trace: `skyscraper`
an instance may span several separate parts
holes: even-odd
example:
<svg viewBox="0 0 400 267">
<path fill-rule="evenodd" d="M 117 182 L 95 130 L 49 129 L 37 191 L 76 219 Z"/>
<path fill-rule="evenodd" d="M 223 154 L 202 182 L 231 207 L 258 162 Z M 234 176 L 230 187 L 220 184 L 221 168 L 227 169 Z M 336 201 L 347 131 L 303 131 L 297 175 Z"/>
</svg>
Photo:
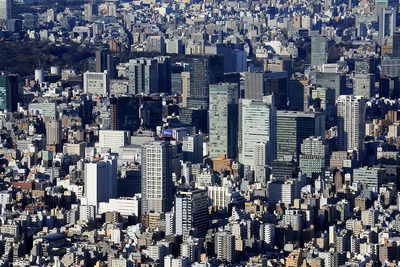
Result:
<svg viewBox="0 0 400 267">
<path fill-rule="evenodd" d="M 237 84 L 222 83 L 210 85 L 210 99 L 209 122 L 210 153 L 210 157 L 216 157 L 220 154 L 225 154 L 227 158 L 235 158 L 237 155 L 238 127 L 238 89 Z"/>
<path fill-rule="evenodd" d="M 192 136 L 185 136 L 183 139 L 183 145 L 182 152 L 183 160 L 185 161 L 189 161 L 194 164 L 201 163 L 203 162 L 203 144 L 204 140 L 202 135 L 196 135 Z"/>
<path fill-rule="evenodd" d="M 142 174 L 142 213 L 151 211 L 160 212 L 167 212 L 171 210 L 172 204 L 172 146 L 170 143 L 161 141 L 154 141 L 143 145 L 142 148 L 141 162 Z"/>
<path fill-rule="evenodd" d="M 10 20 L 11 18 L 11 9 L 12 1 L 10 0 L 0 0 L 0 20 Z"/>
<path fill-rule="evenodd" d="M 235 236 L 231 234 L 233 233 L 226 231 L 222 231 L 224 232 L 217 232 L 215 235 L 215 252 L 217 255 L 217 259 L 222 260 L 233 263 L 236 259 L 235 246 Z"/>
<path fill-rule="evenodd" d="M 62 124 L 60 120 L 53 120 L 46 123 L 46 141 L 47 145 L 53 145 L 60 146 L 62 143 Z"/>
<path fill-rule="evenodd" d="M 311 39 L 311 65 L 314 66 L 320 66 L 327 63 L 327 46 L 328 48 L 326 36 L 325 38 L 325 36 L 316 35 L 318 36 L 312 36 Z"/>
<path fill-rule="evenodd" d="M 356 150 L 361 164 L 362 164 L 363 160 L 365 145 L 365 122 L 366 104 L 366 100 L 360 96 L 342 95 L 336 100 L 337 109 L 338 131 L 338 146 L 340 150 Z"/>
<path fill-rule="evenodd" d="M 289 156 L 293 155 L 295 160 L 298 162 L 298 158 L 301 150 L 301 145 L 304 139 L 310 136 L 324 136 L 325 124 L 325 117 L 323 113 L 317 112 L 297 112 L 278 110 L 277 113 L 277 125 L 276 127 L 277 131 L 276 135 L 277 143 L 277 158 L 282 158 L 285 156 Z"/>
<path fill-rule="evenodd" d="M 396 27 L 396 13 L 394 9 L 390 9 L 384 8 L 380 10 L 379 17 L 379 37 L 378 41 L 379 45 L 382 45 L 385 37 L 387 36 L 391 36 L 394 34 Z"/>
<path fill-rule="evenodd" d="M 239 152 L 239 162 L 247 166 L 251 166 L 254 170 L 254 157 L 255 151 L 254 151 L 256 143 L 266 141 L 268 142 L 268 150 L 266 164 L 269 166 L 276 157 L 276 109 L 274 106 L 274 98 L 272 94 L 264 97 L 260 100 L 240 99 L 239 104 L 239 138 L 238 142 Z"/>
<path fill-rule="evenodd" d="M 3 110 L 11 111 L 15 111 L 17 110 L 18 102 L 22 101 L 21 92 L 19 86 L 18 75 L 7 74 L 5 73 L 0 72 L 0 109 Z"/>
<path fill-rule="evenodd" d="M 129 92 L 133 94 L 152 94 L 158 92 L 158 66 L 157 59 L 145 58 L 139 58 L 137 59 L 133 59 L 129 60 L 129 72 L 128 76 L 129 80 Z"/>
<path fill-rule="evenodd" d="M 264 74 L 262 73 L 254 73 L 246 72 L 245 75 L 244 93 L 244 97 L 247 99 L 256 99 L 260 100 L 265 94 L 265 89 Z"/>
<path fill-rule="evenodd" d="M 196 237 L 205 237 L 208 227 L 208 196 L 206 190 L 194 189 L 195 190 L 189 189 L 187 190 L 181 190 L 176 194 L 175 201 L 175 234 L 188 236 L 192 232 L 191 236 Z"/>
<path fill-rule="evenodd" d="M 400 32 L 398 31 L 394 33 L 393 34 L 393 48 L 392 57 L 394 57 L 399 58 L 400 56 Z"/>
<path fill-rule="evenodd" d="M 138 98 L 130 96 L 131 97 L 124 97 L 110 98 L 110 102 L 111 108 L 110 107 L 111 125 L 112 130 L 128 130 L 132 133 L 138 129 L 140 125 L 139 112 L 140 103 Z"/>
<path fill-rule="evenodd" d="M 207 57 L 200 57 L 198 58 L 194 58 L 191 60 L 190 73 L 190 83 L 188 96 L 187 103 L 188 108 L 199 108 L 208 109 L 209 97 L 210 72 L 210 59 Z"/>
<path fill-rule="evenodd" d="M 158 91 L 160 92 L 171 93 L 171 76 L 172 72 L 171 57 L 163 56 L 161 56 L 157 58 L 158 62 Z"/>
<path fill-rule="evenodd" d="M 311 137 L 305 139 L 301 145 L 301 152 L 300 159 L 299 163 L 300 169 L 307 177 L 313 177 L 320 175 L 324 167 L 329 165 L 328 147 L 327 146 L 324 139 L 321 137 L 315 137 L 311 136 Z"/>
<path fill-rule="evenodd" d="M 94 160 L 91 162 L 85 164 L 85 189 L 84 187 L 85 195 L 86 205 L 91 205 L 96 206 L 96 209 L 98 209 L 99 202 L 108 202 L 112 198 L 117 198 L 117 160 L 112 158 L 106 158 L 103 160 Z"/>
</svg>

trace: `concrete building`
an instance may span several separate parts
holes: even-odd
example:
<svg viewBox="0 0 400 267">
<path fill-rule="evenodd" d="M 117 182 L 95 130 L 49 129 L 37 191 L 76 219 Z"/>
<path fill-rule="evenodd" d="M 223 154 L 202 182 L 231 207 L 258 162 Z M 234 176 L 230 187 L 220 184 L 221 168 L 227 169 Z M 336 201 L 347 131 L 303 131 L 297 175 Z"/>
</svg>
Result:
<svg viewBox="0 0 400 267">
<path fill-rule="evenodd" d="M 85 164 L 85 187 L 84 189 L 85 193 L 82 202 L 85 205 L 95 206 L 97 212 L 100 202 L 107 202 L 111 199 L 117 197 L 117 160 L 112 158 L 104 158 L 104 160 L 94 160 L 91 162 Z"/>
<path fill-rule="evenodd" d="M 46 144 L 49 145 L 54 145 L 60 148 L 60 146 L 62 143 L 62 124 L 60 120 L 53 120 L 46 123 Z"/>
<path fill-rule="evenodd" d="M 231 263 L 235 262 L 236 258 L 235 247 L 235 236 L 230 232 L 225 231 L 223 232 L 217 232 L 215 235 L 215 252 L 217 255 L 217 259 L 222 260 L 224 260 Z"/>
<path fill-rule="evenodd" d="M 129 60 L 129 70 L 128 74 L 129 82 L 128 84 L 129 88 L 129 93 L 136 94 L 152 94 L 158 92 L 158 64 L 157 59 L 147 58 L 138 58 Z"/>
<path fill-rule="evenodd" d="M 130 144 L 130 132 L 128 131 L 122 131 L 104 130 L 100 130 L 99 133 L 99 140 L 98 147 L 109 148 L 110 148 L 112 152 L 118 152 L 120 147 L 122 147 L 126 146 Z"/>
<path fill-rule="evenodd" d="M 210 99 L 209 122 L 210 153 L 210 157 L 214 158 L 221 154 L 225 154 L 227 158 L 231 159 L 237 157 L 238 127 L 238 88 L 236 84 L 222 83 L 224 84 L 214 84 L 210 86 Z"/>
<path fill-rule="evenodd" d="M 239 99 L 239 138 L 238 142 L 239 152 L 239 162 L 246 166 L 250 166 L 254 170 L 255 156 L 255 145 L 259 142 L 268 142 L 268 151 L 266 159 L 265 157 L 266 163 L 262 165 L 270 165 L 276 157 L 276 109 L 274 105 L 274 99 L 273 95 L 263 97 L 262 100 Z"/>
<path fill-rule="evenodd" d="M 320 66 L 327 63 L 327 49 L 328 47 L 327 42 L 327 38 L 324 36 L 317 35 L 311 37 L 311 65 L 314 66 Z"/>
<path fill-rule="evenodd" d="M 142 213 L 153 211 L 161 213 L 170 211 L 172 207 L 172 146 L 170 143 L 161 141 L 155 141 L 144 144 L 142 147 L 141 163 L 142 173 L 142 185 L 141 189 L 142 193 Z"/>
<path fill-rule="evenodd" d="M 107 96 L 110 92 L 108 71 L 103 71 L 105 72 L 85 72 L 83 76 L 84 90 L 85 93 L 89 93 L 94 95 L 103 96 Z"/>
<path fill-rule="evenodd" d="M 201 163 L 203 162 L 203 147 L 204 139 L 202 135 L 196 135 L 192 136 L 185 136 L 183 139 L 182 156 L 184 161 L 189 161 L 194 164 Z"/>
<path fill-rule="evenodd" d="M 175 217 L 175 234 L 180 235 L 196 237 L 205 237 L 208 227 L 208 202 L 207 191 L 198 189 L 193 190 L 189 189 L 190 190 L 182 190 L 177 193 L 175 197 L 175 205 L 174 209 Z"/>
<path fill-rule="evenodd" d="M 11 18 L 12 12 L 11 14 L 12 6 L 12 1 L 10 0 L 0 0 L 0 20 L 7 20 L 5 21 L 11 20 L 12 16 Z"/>
<path fill-rule="evenodd" d="M 353 170 L 353 181 L 362 183 L 365 187 L 372 188 L 375 192 L 379 192 L 379 189 L 385 181 L 385 169 L 381 168 L 370 168 L 365 167 L 361 168 L 358 168 Z"/>
<path fill-rule="evenodd" d="M 311 177 L 315 178 L 320 175 L 324 168 L 329 165 L 328 147 L 325 143 L 324 139 L 321 137 L 310 137 L 305 139 L 301 145 L 301 153 L 299 163 L 300 169 L 302 173 L 304 173 L 307 177 Z"/>
<path fill-rule="evenodd" d="M 375 94 L 375 74 L 369 73 L 356 73 L 355 75 L 354 73 L 353 84 L 353 95 L 360 96 L 364 97 L 364 98 L 368 99 L 374 96 Z"/>
<path fill-rule="evenodd" d="M 338 144 L 339 150 L 357 150 L 359 160 L 362 164 L 364 157 L 365 143 L 364 139 L 365 135 L 365 124 L 366 102 L 363 97 L 359 96 L 342 95 L 337 99 L 336 104 L 337 108 L 338 130 Z"/>
<path fill-rule="evenodd" d="M 18 103 L 22 101 L 22 92 L 19 85 L 19 75 L 7 74 L 0 71 L 0 109 L 9 111 L 14 112 L 12 111 L 17 111 Z M 0 0 L 0 11 L 1 9 L 1 2 Z M 8 0 L 5 2 L 9 2 Z"/>
<path fill-rule="evenodd" d="M 304 139 L 310 136 L 324 136 L 325 124 L 325 117 L 323 113 L 317 112 L 298 112 L 279 110 L 278 109 L 277 114 L 276 138 L 277 142 L 277 158 L 282 158 L 287 155 L 292 156 L 293 155 L 295 160 L 298 162 L 301 150 L 301 145 Z"/>
</svg>

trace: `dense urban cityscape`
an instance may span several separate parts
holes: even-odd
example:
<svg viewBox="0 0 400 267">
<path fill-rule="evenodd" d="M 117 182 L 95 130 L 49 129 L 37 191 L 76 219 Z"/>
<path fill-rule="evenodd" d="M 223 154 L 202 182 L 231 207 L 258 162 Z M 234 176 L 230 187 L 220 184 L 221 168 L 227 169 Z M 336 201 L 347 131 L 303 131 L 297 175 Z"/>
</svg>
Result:
<svg viewBox="0 0 400 267">
<path fill-rule="evenodd" d="M 400 267 L 400 156 L 400 16 L 398 0 L 133 0 L 62 1 L 40 0 L 0 0 L 0 266 L 38 266 L 187 267 L 191 266 L 334 267 Z"/>
</svg>

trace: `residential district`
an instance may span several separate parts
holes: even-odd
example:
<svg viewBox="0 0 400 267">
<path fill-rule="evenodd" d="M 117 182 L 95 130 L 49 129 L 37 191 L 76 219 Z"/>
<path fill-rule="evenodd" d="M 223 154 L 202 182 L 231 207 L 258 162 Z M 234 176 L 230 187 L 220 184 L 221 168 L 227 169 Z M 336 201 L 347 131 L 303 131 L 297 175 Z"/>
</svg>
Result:
<svg viewBox="0 0 400 267">
<path fill-rule="evenodd" d="M 58 1 L 0 0 L 0 45 L 12 44 L 0 61 L 0 128 L 0 266 L 177 266 L 361 267 L 400 266 L 400 200 L 399 187 L 400 103 L 400 23 L 399 2 L 391 0 L 237 1 L 150 0 L 124 1 Z M 79 68 L 68 65 L 47 65 L 40 59 L 30 67 L 28 76 L 14 70 L 24 64 L 11 54 L 21 44 L 49 46 L 56 50 L 68 47 L 89 48 L 91 54 Z"/>
</svg>

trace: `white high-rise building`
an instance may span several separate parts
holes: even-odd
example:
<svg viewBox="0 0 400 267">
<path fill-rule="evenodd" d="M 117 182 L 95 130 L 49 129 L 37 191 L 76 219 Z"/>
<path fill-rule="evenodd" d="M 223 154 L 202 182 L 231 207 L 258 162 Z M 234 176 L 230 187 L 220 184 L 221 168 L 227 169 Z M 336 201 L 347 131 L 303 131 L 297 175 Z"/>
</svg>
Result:
<svg viewBox="0 0 400 267">
<path fill-rule="evenodd" d="M 240 99 L 239 112 L 239 138 L 238 142 L 239 146 L 239 162 L 254 169 L 255 161 L 259 160 L 255 158 L 255 154 L 261 156 L 255 149 L 255 145 L 259 142 L 263 142 L 267 141 L 269 144 L 268 151 L 264 158 L 266 162 L 261 165 L 269 164 L 270 165 L 276 157 L 276 109 L 274 106 L 274 99 L 273 95 L 269 95 L 260 100 Z"/>
<path fill-rule="evenodd" d="M 117 197 L 117 159 L 107 157 L 103 160 L 94 160 L 91 162 L 85 164 L 85 198 L 81 201 L 85 204 L 95 206 L 97 212 L 100 202 L 107 202 L 111 199 Z"/>
<path fill-rule="evenodd" d="M 103 72 L 85 72 L 83 76 L 83 80 L 84 90 L 85 93 L 88 93 L 101 96 L 101 95 L 106 96 L 110 91 L 110 87 L 109 76 L 106 70 Z"/>
<path fill-rule="evenodd" d="M 275 224 L 267 223 L 260 225 L 260 240 L 264 241 L 265 243 L 265 244 L 273 246 L 275 242 Z"/>
<path fill-rule="evenodd" d="M 215 252 L 217 255 L 217 259 L 222 260 L 224 260 L 228 262 L 235 262 L 235 255 L 236 257 L 235 248 L 235 236 L 230 232 L 225 231 L 223 232 L 217 232 L 215 235 Z"/>
<path fill-rule="evenodd" d="M 170 143 L 161 141 L 154 141 L 143 145 L 142 148 L 142 188 L 141 186 L 142 194 L 142 213 L 153 211 L 161 213 L 170 211 L 172 207 L 172 146 Z"/>
<path fill-rule="evenodd" d="M 11 0 L 0 0 L 0 20 L 10 20 L 11 18 L 11 4 L 12 4 Z"/>
<path fill-rule="evenodd" d="M 338 128 L 338 132 L 339 150 L 356 150 L 359 155 L 359 159 L 361 163 L 363 162 L 365 145 L 365 124 L 366 104 L 366 100 L 362 96 L 342 95 L 336 100 L 337 112 Z"/>
</svg>

